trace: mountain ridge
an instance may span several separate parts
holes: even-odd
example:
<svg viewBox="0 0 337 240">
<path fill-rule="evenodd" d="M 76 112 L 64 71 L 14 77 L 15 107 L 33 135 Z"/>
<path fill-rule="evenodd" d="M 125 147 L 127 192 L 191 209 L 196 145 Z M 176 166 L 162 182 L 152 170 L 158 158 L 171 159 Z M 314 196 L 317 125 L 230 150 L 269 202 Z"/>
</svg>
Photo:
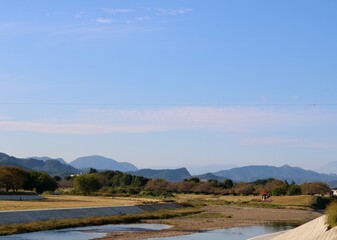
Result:
<svg viewBox="0 0 337 240">
<path fill-rule="evenodd" d="M 137 171 L 133 171 L 128 173 L 138 176 L 142 176 L 147 178 L 158 179 L 162 179 L 173 182 L 177 182 L 182 181 L 185 179 L 191 178 L 192 176 L 188 171 L 186 168 L 170 169 L 152 169 L 146 168 L 148 169 L 141 169 Z"/>
<path fill-rule="evenodd" d="M 89 155 L 91 156 L 86 156 L 80 157 L 76 159 L 69 163 L 72 166 L 79 169 L 85 169 L 94 168 L 98 170 L 116 170 L 124 172 L 133 171 L 137 171 L 138 169 L 136 166 L 128 162 L 119 162 L 113 159 L 98 155 Z"/>
<path fill-rule="evenodd" d="M 52 158 L 45 156 L 41 157 L 33 156 L 34 157 L 29 157 L 25 159 L 34 159 L 38 160 L 45 161 L 45 162 L 49 160 L 56 160 L 62 163 L 67 165 L 68 163 L 62 158 Z"/>
<path fill-rule="evenodd" d="M 238 182 L 241 181 L 249 182 L 257 180 L 257 179 L 274 178 L 282 180 L 293 181 L 297 183 L 310 182 L 318 181 L 329 182 L 336 180 L 337 176 L 330 175 L 316 172 L 311 170 L 306 170 L 302 168 L 298 167 L 292 167 L 288 165 L 284 165 L 280 167 L 271 166 L 267 165 L 252 165 L 248 166 L 240 167 L 227 170 L 223 170 L 213 173 L 215 176 L 227 178 L 231 179 Z"/>
<path fill-rule="evenodd" d="M 56 175 L 61 176 L 65 176 L 67 175 L 79 173 L 80 171 L 69 165 L 64 164 L 60 162 L 57 160 L 46 160 L 48 161 L 39 160 L 31 158 L 17 158 L 13 156 L 10 156 L 4 153 L 0 153 L 0 166 L 13 166 L 20 167 L 26 170 L 29 170 L 44 171 L 51 175 L 56 176 Z"/>
</svg>

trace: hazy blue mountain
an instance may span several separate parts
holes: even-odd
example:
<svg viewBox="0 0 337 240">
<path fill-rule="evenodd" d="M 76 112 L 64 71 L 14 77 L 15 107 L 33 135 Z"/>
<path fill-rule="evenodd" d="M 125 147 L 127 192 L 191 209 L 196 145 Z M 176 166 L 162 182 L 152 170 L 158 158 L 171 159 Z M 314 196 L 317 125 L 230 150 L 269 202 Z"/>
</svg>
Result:
<svg viewBox="0 0 337 240">
<path fill-rule="evenodd" d="M 49 160 L 45 161 L 34 159 L 28 158 L 30 159 L 23 159 L 10 156 L 4 153 L 0 153 L 0 166 L 15 166 L 20 167 L 24 169 L 29 170 L 43 171 L 47 172 L 51 175 L 57 176 L 55 175 L 57 175 L 62 177 L 68 175 L 73 174 L 81 172 L 80 171 L 69 165 L 64 164 L 60 162 L 57 160 Z"/>
<path fill-rule="evenodd" d="M 320 168 L 317 170 L 320 172 L 330 174 L 337 174 L 337 161 L 332 161 L 334 162 L 330 162 L 324 165 Z"/>
<path fill-rule="evenodd" d="M 214 172 L 222 170 L 226 170 L 231 169 L 237 167 L 236 165 L 230 164 L 207 164 L 205 165 L 186 165 L 186 167 L 191 174 L 193 175 L 197 175 Z"/>
<path fill-rule="evenodd" d="M 224 170 L 212 173 L 217 176 L 231 179 L 235 181 L 243 181 L 247 182 L 254 181 L 258 179 L 274 178 L 284 180 L 290 181 L 294 181 L 299 184 L 299 183 L 317 181 L 329 182 L 337 180 L 337 176 L 325 174 L 318 173 L 310 170 L 305 170 L 301 168 L 297 167 L 292 167 L 285 165 L 281 167 L 269 166 L 258 166 L 252 165 L 254 166 L 248 166 L 230 169 L 231 170 Z"/>
<path fill-rule="evenodd" d="M 98 170 L 116 170 L 124 172 L 133 171 L 137 171 L 138 169 L 136 166 L 130 163 L 126 162 L 119 162 L 113 159 L 108 158 L 101 156 L 94 155 L 92 156 L 87 156 L 78 158 L 75 160 L 69 163 L 71 165 L 76 168 L 81 169 L 85 169 L 94 168 Z"/>
<path fill-rule="evenodd" d="M 168 181 L 175 182 L 182 181 L 186 179 L 193 177 L 191 175 L 186 168 L 181 168 L 177 169 L 163 169 L 159 170 L 149 169 L 142 169 L 137 171 L 133 171 L 129 173 L 138 176 L 142 176 L 147 178 L 158 179 L 164 179 Z"/>
<path fill-rule="evenodd" d="M 220 182 L 223 182 L 226 178 L 214 175 L 213 173 L 204 173 L 206 174 L 197 175 L 193 176 L 199 178 L 201 180 L 205 179 L 206 180 L 216 180 Z"/>
<path fill-rule="evenodd" d="M 38 160 L 45 161 L 45 162 L 49 160 L 56 160 L 62 163 L 63 164 L 68 164 L 64 159 L 60 158 L 54 158 L 54 159 L 49 157 L 43 156 L 45 157 L 39 157 L 33 156 L 35 157 L 29 157 L 26 159 L 34 159 Z"/>
</svg>

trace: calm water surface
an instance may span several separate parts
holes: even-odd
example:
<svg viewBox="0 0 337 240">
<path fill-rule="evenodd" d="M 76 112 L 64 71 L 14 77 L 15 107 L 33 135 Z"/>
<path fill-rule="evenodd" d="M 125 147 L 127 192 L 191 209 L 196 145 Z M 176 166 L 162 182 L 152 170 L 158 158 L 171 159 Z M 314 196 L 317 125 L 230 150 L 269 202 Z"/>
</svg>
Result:
<svg viewBox="0 0 337 240">
<path fill-rule="evenodd" d="M 237 227 L 225 229 L 209 231 L 205 232 L 188 235 L 182 236 L 171 237 L 163 238 L 151 238 L 151 240 L 243 240 L 262 235 L 291 229 L 294 227 L 290 226 L 266 226 L 260 225 L 262 226 L 255 226 Z"/>
<path fill-rule="evenodd" d="M 38 232 L 0 237 L 0 240 L 88 240 L 103 237 L 112 232 L 117 232 L 124 231 L 135 232 L 159 230 L 170 228 L 172 226 L 159 224 L 129 224 L 125 225 L 115 225 L 93 226 L 60 230 L 50 231 Z M 291 229 L 291 226 L 262 226 L 236 227 L 232 228 L 210 231 L 193 234 L 184 236 L 180 236 L 164 238 L 151 238 L 151 240 L 223 240 L 242 240 L 265 234 Z"/>
<path fill-rule="evenodd" d="M 76 228 L 72 228 L 60 230 L 37 232 L 22 234 L 0 237 L 1 240 L 88 240 L 96 238 L 100 238 L 105 236 L 109 233 L 114 232 L 118 232 L 122 231 L 133 232 L 149 231 L 167 229 L 172 226 L 160 224 L 127 224 L 125 225 L 114 225 L 92 226 Z"/>
</svg>

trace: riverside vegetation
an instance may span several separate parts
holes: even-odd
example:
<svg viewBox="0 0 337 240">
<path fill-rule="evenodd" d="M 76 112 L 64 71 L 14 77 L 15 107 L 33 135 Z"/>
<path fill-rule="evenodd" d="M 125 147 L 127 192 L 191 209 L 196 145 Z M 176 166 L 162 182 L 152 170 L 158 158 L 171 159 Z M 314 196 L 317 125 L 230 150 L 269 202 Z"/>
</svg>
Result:
<svg viewBox="0 0 337 240">
<path fill-rule="evenodd" d="M 22 190 L 33 190 L 39 193 L 46 191 L 55 191 L 58 187 L 58 192 L 74 198 L 70 206 L 66 199 L 60 206 L 65 207 L 78 207 L 84 205 L 76 205 L 76 194 L 80 200 L 85 195 L 98 205 L 97 199 L 111 197 L 115 198 L 122 197 L 132 199 L 145 199 L 153 201 L 174 201 L 184 205 L 185 209 L 161 211 L 153 213 L 131 214 L 132 215 L 93 218 L 60 220 L 52 220 L 41 223 L 36 223 L 0 226 L 0 235 L 34 231 L 57 229 L 79 226 L 98 225 L 113 223 L 133 223 L 149 219 L 165 219 L 186 216 L 190 219 L 215 217 L 214 213 L 204 213 L 205 207 L 220 206 L 243 206 L 269 208 L 293 208 L 307 210 L 319 207 L 323 208 L 330 201 L 313 195 L 318 194 L 326 195 L 329 191 L 327 184 L 319 182 L 298 184 L 274 179 L 264 179 L 251 182 L 234 183 L 230 178 L 220 182 L 215 180 L 203 181 L 197 178 L 186 179 L 180 182 L 170 182 L 160 179 L 150 179 L 116 171 L 108 171 L 98 172 L 94 169 L 90 169 L 89 173 L 76 176 L 69 176 L 62 179 L 58 177 L 52 177 L 43 172 L 27 171 L 14 167 L 0 167 L 1 178 L 0 187 L 4 193 L 15 192 Z M 36 208 L 32 205 L 40 206 L 50 201 L 51 197 L 46 196 L 46 200 L 36 201 L 27 208 Z M 271 196 L 265 201 L 261 201 L 260 193 L 267 193 Z M 112 201 L 108 201 L 96 206 L 111 205 Z M 231 219 L 231 215 L 217 214 L 227 218 Z M 8 184 L 14 179 L 22 179 L 18 181 L 12 181 L 12 185 Z M 88 199 L 78 202 L 87 202 Z M 46 208 L 51 205 L 45 204 Z"/>
</svg>

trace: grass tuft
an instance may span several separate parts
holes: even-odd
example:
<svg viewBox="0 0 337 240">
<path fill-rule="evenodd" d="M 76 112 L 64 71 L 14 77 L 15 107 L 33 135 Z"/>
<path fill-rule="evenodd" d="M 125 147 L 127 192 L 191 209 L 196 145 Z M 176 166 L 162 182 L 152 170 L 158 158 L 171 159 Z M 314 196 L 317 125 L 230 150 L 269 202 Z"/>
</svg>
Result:
<svg viewBox="0 0 337 240">
<path fill-rule="evenodd" d="M 326 219 L 327 223 L 329 226 L 329 228 L 333 228 L 333 227 L 337 226 L 337 202 L 335 201 L 334 201 L 327 206 L 326 211 Z"/>
</svg>

